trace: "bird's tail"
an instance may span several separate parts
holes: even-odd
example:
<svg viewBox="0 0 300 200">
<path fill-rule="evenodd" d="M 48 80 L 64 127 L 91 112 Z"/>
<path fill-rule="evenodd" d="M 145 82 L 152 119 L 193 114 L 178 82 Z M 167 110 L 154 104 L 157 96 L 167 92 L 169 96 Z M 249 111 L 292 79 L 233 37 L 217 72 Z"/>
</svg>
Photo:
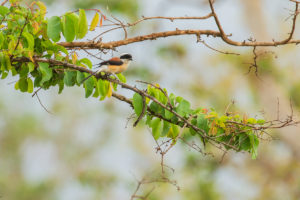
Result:
<svg viewBox="0 0 300 200">
<path fill-rule="evenodd" d="M 98 71 L 95 72 L 91 74 L 82 81 L 81 84 L 83 83 L 92 76 L 98 73 Z"/>
</svg>

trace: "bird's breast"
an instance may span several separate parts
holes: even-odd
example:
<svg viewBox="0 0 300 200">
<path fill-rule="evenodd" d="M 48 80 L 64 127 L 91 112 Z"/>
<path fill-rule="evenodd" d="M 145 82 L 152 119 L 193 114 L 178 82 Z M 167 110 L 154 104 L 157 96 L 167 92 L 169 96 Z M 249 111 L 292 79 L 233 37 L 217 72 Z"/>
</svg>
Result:
<svg viewBox="0 0 300 200">
<path fill-rule="evenodd" d="M 120 65 L 109 65 L 108 68 L 109 72 L 112 73 L 116 74 L 120 73 L 124 71 L 128 68 L 128 64 L 124 64 Z"/>
</svg>

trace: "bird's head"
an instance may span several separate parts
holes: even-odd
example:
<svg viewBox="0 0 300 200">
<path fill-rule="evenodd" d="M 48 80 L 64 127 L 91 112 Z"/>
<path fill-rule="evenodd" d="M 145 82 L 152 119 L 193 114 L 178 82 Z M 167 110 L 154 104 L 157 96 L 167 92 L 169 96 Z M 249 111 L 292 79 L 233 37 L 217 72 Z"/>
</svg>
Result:
<svg viewBox="0 0 300 200">
<path fill-rule="evenodd" d="M 132 55 L 127 53 L 125 53 L 121 55 L 120 58 L 124 63 L 128 63 L 128 62 L 132 61 Z"/>
</svg>

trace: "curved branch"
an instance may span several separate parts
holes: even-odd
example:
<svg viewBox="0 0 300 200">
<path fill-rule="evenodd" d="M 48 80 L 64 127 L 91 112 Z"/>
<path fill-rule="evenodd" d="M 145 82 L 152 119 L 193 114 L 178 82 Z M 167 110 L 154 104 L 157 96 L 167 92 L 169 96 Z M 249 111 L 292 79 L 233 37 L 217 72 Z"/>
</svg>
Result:
<svg viewBox="0 0 300 200">
<path fill-rule="evenodd" d="M 214 14 L 210 13 L 206 15 L 201 17 L 191 17 L 187 16 L 183 17 L 166 17 L 162 16 L 148 17 L 144 17 L 144 16 L 140 19 L 132 23 L 128 23 L 127 25 L 130 26 L 134 26 L 139 23 L 143 21 L 157 19 L 161 19 L 170 20 L 172 22 L 175 20 L 202 20 L 207 19 L 213 16 L 213 15 Z"/>
<path fill-rule="evenodd" d="M 295 8 L 292 26 L 291 31 L 286 39 L 279 41 L 274 40 L 270 42 L 262 41 L 261 42 L 255 41 L 247 41 L 245 40 L 241 42 L 232 40 L 228 36 L 223 29 L 218 17 L 214 9 L 212 0 L 208 0 L 211 9 L 211 13 L 206 16 L 202 17 L 163 17 L 159 16 L 155 17 L 145 17 L 131 24 L 129 23 L 125 26 L 133 26 L 142 21 L 150 19 L 166 19 L 170 20 L 181 19 L 205 19 L 213 16 L 219 31 L 209 30 L 195 30 L 191 29 L 187 30 L 182 30 L 176 29 L 175 31 L 171 31 L 159 32 L 146 35 L 138 36 L 122 40 L 107 42 L 98 41 L 98 42 L 93 41 L 85 42 L 64 42 L 56 43 L 66 48 L 93 49 L 113 49 L 117 47 L 127 45 L 133 43 L 141 42 L 147 40 L 154 40 L 160 38 L 173 36 L 186 35 L 195 35 L 198 37 L 201 35 L 213 36 L 214 37 L 219 37 L 226 43 L 233 46 L 243 46 L 247 47 L 266 46 L 276 46 L 290 44 L 299 44 L 300 40 L 292 40 L 295 30 L 297 17 L 299 13 L 298 8 L 299 2 L 295 2 Z M 117 27 L 113 29 L 118 29 L 122 27 Z"/>
<path fill-rule="evenodd" d="M 116 47 L 127 45 L 132 43 L 141 42 L 147 40 L 154 40 L 160 38 L 173 36 L 184 35 L 205 35 L 209 36 L 210 35 L 216 37 L 221 37 L 220 33 L 216 31 L 210 30 L 181 30 L 177 29 L 174 31 L 170 31 L 154 33 L 146 35 L 134 37 L 122 40 L 109 42 L 106 43 L 102 42 L 96 42 L 92 41 L 88 42 L 61 42 L 56 44 L 66 47 L 64 48 L 72 48 L 91 49 L 112 49 Z"/>
<path fill-rule="evenodd" d="M 297 17 L 299 13 L 298 12 L 298 2 L 293 1 L 296 5 L 295 4 L 295 9 L 292 27 L 290 32 L 288 38 L 281 41 L 265 42 L 260 42 L 252 41 L 248 42 L 244 41 L 243 42 L 239 42 L 229 39 L 224 30 L 215 11 L 212 0 L 208 0 L 211 11 L 217 26 L 220 32 L 221 37 L 224 42 L 230 45 L 237 46 L 275 46 L 293 43 L 297 43 L 296 44 L 300 43 L 300 40 L 291 40 L 295 30 L 295 26 Z"/>
</svg>

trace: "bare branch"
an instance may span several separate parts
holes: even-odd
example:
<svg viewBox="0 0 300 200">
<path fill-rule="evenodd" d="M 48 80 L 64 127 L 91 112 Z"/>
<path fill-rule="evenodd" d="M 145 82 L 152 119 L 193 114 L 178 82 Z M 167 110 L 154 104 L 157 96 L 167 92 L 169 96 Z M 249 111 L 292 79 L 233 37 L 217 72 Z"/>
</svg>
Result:
<svg viewBox="0 0 300 200">
<path fill-rule="evenodd" d="M 187 16 L 183 17 L 166 17 L 162 16 L 148 17 L 144 17 L 144 16 L 140 19 L 135 22 L 131 23 L 128 23 L 128 26 L 134 26 L 139 23 L 143 21 L 157 19 L 161 19 L 170 20 L 172 22 L 176 20 L 202 20 L 207 19 L 213 16 L 212 13 L 209 13 L 208 15 L 200 17 L 191 17 Z"/>
<path fill-rule="evenodd" d="M 159 32 L 141 36 L 134 37 L 122 40 L 109 42 L 105 43 L 101 42 L 93 42 L 95 41 L 89 42 L 61 42 L 56 44 L 58 44 L 65 47 L 66 48 L 72 48 L 91 49 L 112 49 L 121 46 L 127 45 L 132 43 L 141 42 L 147 40 L 154 40 L 160 38 L 173 36 L 184 35 L 210 35 L 216 37 L 220 37 L 220 33 L 216 31 L 208 30 L 180 30 L 178 29 L 174 31 Z"/>
</svg>

